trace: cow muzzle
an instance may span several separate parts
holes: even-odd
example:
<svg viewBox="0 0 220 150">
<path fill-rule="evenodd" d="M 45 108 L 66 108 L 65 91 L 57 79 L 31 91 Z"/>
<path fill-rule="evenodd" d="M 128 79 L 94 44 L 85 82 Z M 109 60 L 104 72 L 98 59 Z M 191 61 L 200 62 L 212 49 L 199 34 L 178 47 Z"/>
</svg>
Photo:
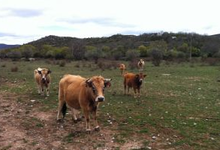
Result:
<svg viewBox="0 0 220 150">
<path fill-rule="evenodd" d="M 98 102 L 103 102 L 105 99 L 105 97 L 103 96 L 98 96 L 95 101 Z"/>
<path fill-rule="evenodd" d="M 42 82 L 45 83 L 46 83 L 46 78 L 42 78 Z"/>
</svg>

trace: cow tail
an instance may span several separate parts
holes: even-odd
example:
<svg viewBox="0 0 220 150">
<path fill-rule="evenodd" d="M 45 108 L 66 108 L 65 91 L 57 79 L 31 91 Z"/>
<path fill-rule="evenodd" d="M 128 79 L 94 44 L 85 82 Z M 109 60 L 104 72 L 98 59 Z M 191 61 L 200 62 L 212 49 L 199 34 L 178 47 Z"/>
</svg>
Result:
<svg viewBox="0 0 220 150">
<path fill-rule="evenodd" d="M 64 104 L 61 111 L 62 111 L 63 117 L 64 118 L 66 114 L 67 108 L 67 107 L 65 102 Z"/>
</svg>

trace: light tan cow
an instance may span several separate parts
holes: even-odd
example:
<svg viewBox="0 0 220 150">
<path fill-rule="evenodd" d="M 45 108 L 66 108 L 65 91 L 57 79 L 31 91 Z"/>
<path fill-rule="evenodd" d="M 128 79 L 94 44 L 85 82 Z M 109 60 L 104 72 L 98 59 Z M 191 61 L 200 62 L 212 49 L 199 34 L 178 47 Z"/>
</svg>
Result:
<svg viewBox="0 0 220 150">
<path fill-rule="evenodd" d="M 35 69 L 34 72 L 34 77 L 38 87 L 38 93 L 42 95 L 44 95 L 44 89 L 45 87 L 46 96 L 49 96 L 49 88 L 51 81 L 51 75 L 50 77 L 51 71 L 49 69 L 45 68 L 37 68 L 39 69 Z"/>
<path fill-rule="evenodd" d="M 144 67 L 145 63 L 143 59 L 141 59 L 139 60 L 137 65 L 140 72 L 144 70 Z"/>
<path fill-rule="evenodd" d="M 134 92 L 134 96 L 136 99 L 137 91 L 138 93 L 138 97 L 140 97 L 140 90 L 142 83 L 143 79 L 147 76 L 145 74 L 141 73 L 137 74 L 131 73 L 125 73 L 124 76 L 124 93 L 126 96 L 126 90 L 127 88 L 127 93 L 129 93 L 129 88 L 133 88 Z"/>
<path fill-rule="evenodd" d="M 125 64 L 121 64 L 120 63 L 119 68 L 121 72 L 121 75 L 123 75 L 125 70 L 126 70 L 126 68 Z"/>
<path fill-rule="evenodd" d="M 72 111 L 74 120 L 77 120 L 76 112 L 80 110 L 82 110 L 84 114 L 86 122 L 86 131 L 91 131 L 90 124 L 90 114 L 93 114 L 95 122 L 96 125 L 95 130 L 99 130 L 99 125 L 97 121 L 97 110 L 99 103 L 105 101 L 104 92 L 105 87 L 111 86 L 110 85 L 110 83 L 111 79 L 105 79 L 101 76 L 94 76 L 88 79 L 82 77 L 77 75 L 66 75 L 60 80 L 59 85 L 59 93 L 58 100 L 59 98 L 58 110 L 57 119 L 58 121 L 62 119 L 64 119 L 67 107 L 70 107 Z"/>
</svg>

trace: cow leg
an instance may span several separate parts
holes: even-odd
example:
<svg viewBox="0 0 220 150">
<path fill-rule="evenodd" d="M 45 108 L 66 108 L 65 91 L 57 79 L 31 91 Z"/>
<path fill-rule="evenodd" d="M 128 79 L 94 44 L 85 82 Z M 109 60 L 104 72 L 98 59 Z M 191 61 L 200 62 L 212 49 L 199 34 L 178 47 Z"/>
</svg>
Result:
<svg viewBox="0 0 220 150">
<path fill-rule="evenodd" d="M 86 123 L 86 131 L 89 132 L 91 131 L 90 124 L 90 119 L 89 112 L 86 110 L 84 110 L 84 112 Z"/>
<path fill-rule="evenodd" d="M 42 92 L 41 87 L 40 85 L 36 85 L 38 86 L 38 94 L 41 94 L 41 90 Z"/>
<path fill-rule="evenodd" d="M 126 95 L 126 84 L 124 84 L 124 95 Z"/>
<path fill-rule="evenodd" d="M 75 123 L 80 119 L 77 118 L 77 114 L 79 114 L 79 111 L 73 108 L 71 108 L 72 115 L 72 119 Z"/>
<path fill-rule="evenodd" d="M 129 91 L 130 87 L 128 87 L 127 90 L 127 94 L 129 94 Z"/>
<path fill-rule="evenodd" d="M 136 95 L 136 88 L 134 88 L 134 98 L 138 97 Z"/>
<path fill-rule="evenodd" d="M 46 96 L 49 96 L 49 86 L 47 86 L 46 89 Z"/>
<path fill-rule="evenodd" d="M 138 88 L 138 97 L 140 97 L 140 88 Z"/>
<path fill-rule="evenodd" d="M 95 111 L 97 110 L 93 111 L 93 115 L 95 122 L 96 128 L 95 126 L 95 131 L 99 131 L 100 129 L 100 127 L 97 120 L 97 111 Z"/>
<path fill-rule="evenodd" d="M 58 108 L 57 121 L 60 121 L 62 117 L 61 116 L 62 113 L 61 112 L 63 107 L 65 103 L 64 101 L 59 100 Z M 64 116 L 63 117 L 64 119 Z"/>
<path fill-rule="evenodd" d="M 41 87 L 41 94 L 43 97 L 44 93 L 44 87 Z"/>
</svg>

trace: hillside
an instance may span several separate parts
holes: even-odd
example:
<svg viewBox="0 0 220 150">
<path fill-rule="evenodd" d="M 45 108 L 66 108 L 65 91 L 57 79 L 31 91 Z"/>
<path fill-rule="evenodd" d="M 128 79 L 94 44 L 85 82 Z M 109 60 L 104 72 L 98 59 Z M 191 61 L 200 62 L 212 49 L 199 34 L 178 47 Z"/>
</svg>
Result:
<svg viewBox="0 0 220 150">
<path fill-rule="evenodd" d="M 62 37 L 51 35 L 47 36 L 35 41 L 23 45 L 17 49 L 5 51 L 4 53 L 1 53 L 1 57 L 7 57 L 18 56 L 16 53 L 20 53 L 19 56 L 25 57 L 31 56 L 36 57 L 61 59 L 65 58 L 78 60 L 85 59 L 112 58 L 110 59 L 133 59 L 133 57 L 151 57 L 153 51 L 157 55 L 161 55 L 160 57 L 164 59 L 169 59 L 178 58 L 187 60 L 188 58 L 195 57 L 220 57 L 220 34 L 212 35 L 211 36 L 205 35 L 201 35 L 194 33 L 175 33 L 162 32 L 158 33 L 145 33 L 137 36 L 135 35 L 123 35 L 119 34 L 113 35 L 109 37 L 91 38 Z"/>
<path fill-rule="evenodd" d="M 211 36 L 188 33 L 172 33 L 164 32 L 162 33 L 145 33 L 138 36 L 132 35 L 125 35 L 117 34 L 109 37 L 91 38 L 84 38 L 66 37 L 52 36 L 54 35 L 47 36 L 35 41 L 28 43 L 29 44 L 34 46 L 37 48 L 41 48 L 43 44 L 44 45 L 50 45 L 56 47 L 62 47 L 64 46 L 71 47 L 74 43 L 79 42 L 83 43 L 83 45 L 88 46 L 93 46 L 98 47 L 107 46 L 111 48 L 111 49 L 116 48 L 120 46 L 124 47 L 126 49 L 132 49 L 136 48 L 141 45 L 145 45 L 145 46 L 149 45 L 150 42 L 155 41 L 165 41 L 168 45 L 168 47 L 176 47 L 184 43 L 187 43 L 188 45 L 192 44 L 193 46 L 198 48 L 201 49 L 208 40 L 209 44 L 211 42 L 216 41 L 220 42 L 220 34 Z"/>
</svg>

